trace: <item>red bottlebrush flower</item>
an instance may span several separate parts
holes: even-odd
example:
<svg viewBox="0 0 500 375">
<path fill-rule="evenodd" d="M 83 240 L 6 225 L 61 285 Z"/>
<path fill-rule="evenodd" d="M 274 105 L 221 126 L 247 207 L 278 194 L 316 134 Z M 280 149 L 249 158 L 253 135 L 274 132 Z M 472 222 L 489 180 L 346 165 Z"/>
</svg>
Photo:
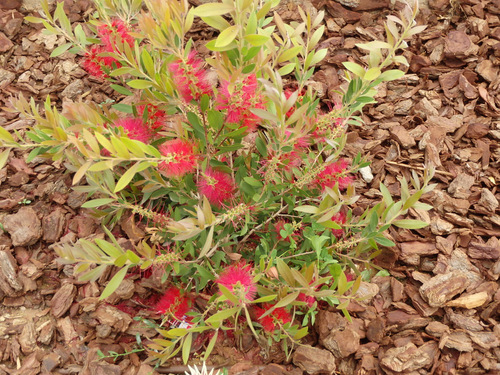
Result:
<svg viewBox="0 0 500 375">
<path fill-rule="evenodd" d="M 297 149 L 302 149 L 306 148 L 311 145 L 311 141 L 310 137 L 306 136 L 303 136 L 299 137 L 295 138 L 297 139 L 293 139 L 294 143 L 294 147 L 297 151 Z M 293 135 L 291 131 L 287 130 L 286 129 L 285 134 L 288 140 L 292 139 Z"/>
<path fill-rule="evenodd" d="M 261 109 L 265 108 L 265 102 L 264 98 L 258 91 L 258 86 L 257 79 L 255 74 L 251 74 L 242 80 L 235 83 L 230 91 L 230 82 L 225 81 L 221 85 L 217 99 L 217 104 L 216 109 L 221 110 L 227 110 L 227 115 L 226 120 L 230 123 L 239 124 L 243 127 L 247 127 L 247 133 L 255 131 L 260 120 L 260 118 L 252 113 L 250 109 Z"/>
<path fill-rule="evenodd" d="M 116 127 L 121 126 L 125 131 L 128 137 L 131 139 L 137 140 L 143 143 L 148 143 L 151 139 L 153 137 L 153 133 L 146 123 L 144 123 L 141 118 L 124 118 L 117 120 L 114 124 Z"/>
<path fill-rule="evenodd" d="M 225 287 L 239 299 L 240 304 L 245 304 L 250 301 L 254 300 L 257 291 L 257 287 L 253 281 L 251 266 L 243 262 L 228 267 L 222 272 L 216 282 L 217 283 Z"/>
<path fill-rule="evenodd" d="M 113 19 L 110 24 L 103 24 L 97 27 L 97 33 L 101 40 L 104 46 L 106 51 L 111 52 L 115 51 L 117 42 L 124 43 L 128 43 L 131 48 L 134 44 L 134 38 L 129 34 L 129 30 L 127 25 L 123 21 L 119 19 Z"/>
<path fill-rule="evenodd" d="M 223 202 L 227 201 L 234 196 L 235 185 L 234 181 L 230 175 L 226 173 L 208 168 L 203 174 L 198 183 L 198 188 L 201 194 L 207 197 L 208 201 L 215 206 L 221 207 Z"/>
<path fill-rule="evenodd" d="M 188 173 L 193 172 L 196 168 L 198 156 L 194 153 L 194 145 L 187 140 L 179 139 L 173 139 L 162 144 L 159 148 L 160 153 L 167 159 L 161 162 L 158 167 L 167 177 L 181 177 Z"/>
<path fill-rule="evenodd" d="M 169 69 L 177 89 L 184 100 L 189 103 L 190 101 L 194 99 L 198 101 L 204 94 L 210 94 L 212 91 L 212 87 L 206 76 L 206 70 L 202 69 L 203 64 L 202 60 L 196 57 L 196 52 L 192 50 L 186 60 L 179 59 L 169 65 Z"/>
<path fill-rule="evenodd" d="M 137 113 L 140 118 L 144 118 L 144 113 L 146 110 L 147 114 L 148 123 L 150 123 L 151 130 L 155 132 L 160 131 L 165 125 L 167 118 L 166 113 L 162 110 L 158 109 L 158 107 L 154 105 L 150 104 L 142 105 L 137 107 Z"/>
<path fill-rule="evenodd" d="M 191 300 L 181 293 L 179 289 L 175 287 L 171 287 L 166 290 L 164 294 L 161 298 L 156 305 L 156 311 L 162 314 L 168 314 L 181 321 L 185 315 L 191 307 Z"/>
<path fill-rule="evenodd" d="M 342 225 L 346 223 L 347 217 L 345 213 L 341 211 L 334 215 L 331 219 L 334 222 L 340 225 Z M 342 228 L 340 229 L 332 229 L 332 232 L 337 239 L 341 238 L 344 234 L 344 229 Z"/>
<path fill-rule="evenodd" d="M 291 317 L 289 312 L 284 308 L 277 308 L 273 310 L 273 312 L 263 317 L 261 316 L 274 306 L 267 304 L 263 304 L 263 308 L 255 307 L 255 314 L 259 322 L 262 326 L 265 331 L 270 332 L 274 332 L 281 325 L 291 322 Z"/>
<path fill-rule="evenodd" d="M 105 67 L 109 69 L 113 67 L 113 63 L 115 63 L 117 67 L 121 66 L 115 58 L 111 57 L 105 57 L 100 55 L 106 52 L 104 46 L 98 45 L 93 45 L 85 54 L 82 64 L 83 68 L 90 74 L 95 77 L 103 79 L 109 76 L 104 72 L 103 67 Z"/>
<path fill-rule="evenodd" d="M 316 299 L 315 297 L 310 295 L 306 295 L 305 293 L 300 293 L 297 298 L 298 301 L 304 302 L 306 303 L 308 307 L 312 307 Z"/>
<path fill-rule="evenodd" d="M 354 176 L 346 175 L 346 171 L 349 165 L 347 161 L 343 159 L 330 164 L 324 168 L 322 172 L 319 173 L 315 180 L 315 183 L 321 186 L 323 190 L 327 187 L 333 188 L 338 181 L 339 190 L 344 190 L 353 182 Z"/>
</svg>

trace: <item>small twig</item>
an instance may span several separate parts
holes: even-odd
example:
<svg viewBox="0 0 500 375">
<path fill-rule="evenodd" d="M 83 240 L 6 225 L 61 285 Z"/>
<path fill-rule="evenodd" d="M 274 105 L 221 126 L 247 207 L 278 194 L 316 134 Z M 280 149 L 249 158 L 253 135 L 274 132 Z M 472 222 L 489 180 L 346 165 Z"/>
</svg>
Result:
<svg viewBox="0 0 500 375">
<path fill-rule="evenodd" d="M 390 161 L 386 161 L 386 163 L 393 165 L 407 168 L 412 169 L 420 170 L 424 171 L 427 169 L 424 167 L 412 166 L 400 163 Z M 454 177 L 454 174 L 445 171 L 435 170 L 435 173 L 437 173 L 449 176 Z"/>
</svg>

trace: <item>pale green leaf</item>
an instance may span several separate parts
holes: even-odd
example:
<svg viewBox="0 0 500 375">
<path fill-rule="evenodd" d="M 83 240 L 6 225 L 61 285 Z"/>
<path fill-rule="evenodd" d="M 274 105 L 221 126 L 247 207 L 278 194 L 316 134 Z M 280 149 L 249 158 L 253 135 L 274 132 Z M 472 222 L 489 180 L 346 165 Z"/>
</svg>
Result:
<svg viewBox="0 0 500 375">
<path fill-rule="evenodd" d="M 233 3 L 228 4 L 224 3 L 207 3 L 201 5 L 197 7 L 192 11 L 195 16 L 203 17 L 220 16 L 228 13 L 234 11 L 234 7 Z"/>
<path fill-rule="evenodd" d="M 101 300 L 106 298 L 109 296 L 119 287 L 126 275 L 128 270 L 128 267 L 124 267 L 118 271 L 108 283 L 102 293 L 99 299 Z"/>
<path fill-rule="evenodd" d="M 115 199 L 113 198 L 99 198 L 101 199 L 96 199 L 88 201 L 82 204 L 81 208 L 93 208 L 102 206 L 106 205 L 115 201 Z"/>
<path fill-rule="evenodd" d="M 428 226 L 428 223 L 418 220 L 406 219 L 402 219 L 404 220 L 397 220 L 393 222 L 393 225 L 400 228 L 407 229 L 419 229 Z"/>
<path fill-rule="evenodd" d="M 224 47 L 230 44 L 236 37 L 238 33 L 239 29 L 238 25 L 233 25 L 226 29 L 221 32 L 217 38 L 215 43 L 215 47 L 218 48 Z"/>
</svg>

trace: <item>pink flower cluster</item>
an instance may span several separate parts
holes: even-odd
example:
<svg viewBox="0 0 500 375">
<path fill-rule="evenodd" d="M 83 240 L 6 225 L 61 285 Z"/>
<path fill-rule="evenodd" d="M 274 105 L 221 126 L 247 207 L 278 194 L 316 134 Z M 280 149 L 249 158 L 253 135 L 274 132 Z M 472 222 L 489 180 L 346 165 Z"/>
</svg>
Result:
<svg viewBox="0 0 500 375">
<path fill-rule="evenodd" d="M 225 287 L 234 295 L 239 298 L 239 301 L 242 305 L 254 300 L 257 291 L 257 287 L 253 281 L 252 271 L 252 267 L 244 262 L 240 262 L 226 268 L 220 275 L 216 282 L 216 283 Z"/>
<path fill-rule="evenodd" d="M 198 160 L 198 156 L 195 152 L 195 146 L 191 142 L 179 138 L 167 141 L 159 146 L 159 152 L 167 159 L 159 164 L 159 168 L 166 177 L 173 178 L 179 178 L 189 173 L 192 173 L 196 168 Z"/>
<path fill-rule="evenodd" d="M 222 82 L 219 93 L 216 100 L 217 104 L 216 109 L 221 110 L 227 110 L 227 114 L 226 121 L 234 124 L 238 124 L 242 127 L 247 127 L 247 133 L 254 132 L 257 128 L 260 118 L 251 112 L 251 109 L 265 109 L 265 101 L 263 95 L 259 93 L 257 79 L 255 74 L 251 74 L 241 80 L 239 80 L 233 84 L 227 81 Z"/>
<path fill-rule="evenodd" d="M 126 43 L 132 48 L 134 44 L 134 38 L 130 35 L 128 27 L 122 20 L 118 19 L 113 19 L 110 24 L 103 24 L 97 27 L 97 31 L 98 35 L 102 42 L 104 47 L 105 51 L 112 52 L 116 50 L 117 43 Z"/>
<path fill-rule="evenodd" d="M 349 164 L 346 160 L 342 159 L 330 164 L 325 167 L 317 176 L 315 180 L 315 184 L 320 186 L 323 190 L 327 187 L 333 188 L 337 182 L 340 190 L 345 190 L 354 180 L 353 176 L 347 174 Z"/>
<path fill-rule="evenodd" d="M 342 225 L 346 223 L 347 219 L 345 212 L 341 211 L 331 217 L 332 221 L 342 226 Z M 340 229 L 332 229 L 332 232 L 334 236 L 338 239 L 339 239 L 344 236 L 344 229 L 342 228 Z"/>
<path fill-rule="evenodd" d="M 223 203 L 234 197 L 234 191 L 236 187 L 233 178 L 229 174 L 208 168 L 202 175 L 198 183 L 199 192 L 207 198 L 210 203 L 217 207 L 221 207 Z"/>
<path fill-rule="evenodd" d="M 189 103 L 193 99 L 198 101 L 205 94 L 209 94 L 212 92 L 212 88 L 206 76 L 206 72 L 203 68 L 203 61 L 196 57 L 196 51 L 191 51 L 186 60 L 178 59 L 169 65 L 169 69 L 172 74 L 173 79 L 177 89 L 184 100 Z"/>
<path fill-rule="evenodd" d="M 134 139 L 146 144 L 154 137 L 154 133 L 148 125 L 140 118 L 126 117 L 128 118 L 121 118 L 114 122 L 114 126 L 118 127 L 122 126 L 125 132 L 130 139 Z"/>
<path fill-rule="evenodd" d="M 263 316 L 267 311 L 273 307 L 272 305 L 268 304 L 263 304 L 262 308 L 258 307 L 255 308 L 255 314 L 259 322 L 263 328 L 267 332 L 273 332 L 281 326 L 287 323 L 291 322 L 291 318 L 290 314 L 286 309 L 282 307 L 274 309 L 273 312 L 265 316 Z"/>
<path fill-rule="evenodd" d="M 121 65 L 114 57 L 108 56 L 102 56 L 106 53 L 115 52 L 117 43 L 127 43 L 132 47 L 134 43 L 134 39 L 129 33 L 128 26 L 121 20 L 115 19 L 112 20 L 110 25 L 104 24 L 99 26 L 97 30 L 98 36 L 101 40 L 103 44 L 97 45 L 93 45 L 85 54 L 82 64 L 83 68 L 91 75 L 102 79 L 108 77 L 104 70 L 110 70 L 115 65 L 118 69 Z"/>
<path fill-rule="evenodd" d="M 165 112 L 161 110 L 155 105 L 149 103 L 145 105 L 141 105 L 137 106 L 137 112 L 139 117 L 142 118 L 146 117 L 152 131 L 157 132 L 164 128 L 167 120 L 167 116 Z M 144 116 L 144 112 L 147 112 L 146 116 Z"/>
<path fill-rule="evenodd" d="M 162 314 L 169 315 L 179 320 L 182 320 L 187 312 L 190 310 L 192 302 L 186 295 L 182 294 L 180 290 L 173 286 L 166 290 L 164 294 L 160 299 L 156 305 L 156 311 Z"/>
</svg>

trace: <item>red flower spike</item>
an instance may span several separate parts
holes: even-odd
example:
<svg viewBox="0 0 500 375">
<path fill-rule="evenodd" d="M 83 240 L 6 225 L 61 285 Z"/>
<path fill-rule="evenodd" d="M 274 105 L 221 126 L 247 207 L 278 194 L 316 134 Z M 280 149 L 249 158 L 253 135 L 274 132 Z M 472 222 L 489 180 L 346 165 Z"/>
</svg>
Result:
<svg viewBox="0 0 500 375">
<path fill-rule="evenodd" d="M 300 293 L 297 298 L 298 301 L 304 302 L 306 303 L 308 307 L 312 307 L 315 301 L 316 301 L 315 297 L 310 295 L 306 295 L 305 293 Z"/>
<path fill-rule="evenodd" d="M 181 177 L 188 173 L 193 172 L 196 168 L 198 156 L 194 153 L 194 145 L 188 141 L 181 139 L 176 139 L 165 142 L 159 147 L 159 151 L 167 160 L 161 162 L 158 167 L 167 177 Z"/>
<path fill-rule="evenodd" d="M 212 91 L 212 87 L 206 76 L 206 70 L 202 69 L 203 64 L 202 60 L 196 57 L 196 51 L 191 51 L 186 61 L 178 59 L 169 65 L 169 69 L 172 75 L 175 85 L 181 96 L 187 103 L 194 99 L 197 101 L 205 94 L 211 95 Z"/>
<path fill-rule="evenodd" d="M 113 124 L 117 127 L 121 126 L 125 131 L 128 137 L 131 139 L 137 140 L 143 143 L 148 143 L 154 135 L 148 125 L 143 122 L 141 118 L 123 118 L 118 120 Z"/>
<path fill-rule="evenodd" d="M 145 105 L 141 105 L 137 107 L 138 117 L 143 118 L 144 112 L 146 110 L 147 114 L 148 123 L 150 123 L 151 129 L 152 131 L 156 132 L 160 131 L 164 127 L 167 120 L 167 116 L 165 112 L 161 110 L 156 106 L 151 104 L 147 104 Z"/>
<path fill-rule="evenodd" d="M 262 304 L 263 308 L 255 307 L 255 314 L 259 322 L 262 326 L 264 330 L 271 333 L 275 331 L 281 325 L 291 322 L 291 316 L 289 312 L 284 308 L 277 308 L 273 310 L 273 312 L 263 317 L 261 316 L 274 306 L 267 304 Z"/>
<path fill-rule="evenodd" d="M 339 212 L 330 219 L 334 222 L 340 225 L 342 225 L 346 223 L 347 217 L 345 213 L 343 212 Z M 342 229 L 332 229 L 332 232 L 337 239 L 343 237 L 344 233 L 344 229 L 340 228 Z"/>
<path fill-rule="evenodd" d="M 82 67 L 90 74 L 98 78 L 103 79 L 109 76 L 104 72 L 103 67 L 109 68 L 109 69 L 113 67 L 113 63 L 115 63 L 117 67 L 121 66 L 115 58 L 111 57 L 105 57 L 100 55 L 106 52 L 104 46 L 98 45 L 94 45 L 86 52 L 82 62 Z"/>
<path fill-rule="evenodd" d="M 265 109 L 265 99 L 258 91 L 258 86 L 257 79 L 255 74 L 251 74 L 242 80 L 235 83 L 233 93 L 230 89 L 230 82 L 226 81 L 222 82 L 217 99 L 216 100 L 217 104 L 216 109 L 221 110 L 227 110 L 227 115 L 226 120 L 230 123 L 239 124 L 243 127 L 247 127 L 247 133 L 254 132 L 257 128 L 260 118 L 251 112 L 251 109 Z"/>
<path fill-rule="evenodd" d="M 189 298 L 182 294 L 178 288 L 174 287 L 171 287 L 166 290 L 164 294 L 158 302 L 155 307 L 157 312 L 167 315 L 167 314 L 172 316 L 179 320 L 182 320 L 191 307 L 191 302 Z"/>
<path fill-rule="evenodd" d="M 354 180 L 353 176 L 346 175 L 346 171 L 349 165 L 347 161 L 342 159 L 325 167 L 322 172 L 319 173 L 315 180 L 315 183 L 321 186 L 323 190 L 327 187 L 333 188 L 338 181 L 339 190 L 345 190 Z"/>
<path fill-rule="evenodd" d="M 221 207 L 223 202 L 227 201 L 234 196 L 234 191 L 236 187 L 233 179 L 229 174 L 208 168 L 203 174 L 198 183 L 199 192 L 207 198 L 210 203 L 217 207 Z"/>
<path fill-rule="evenodd" d="M 253 281 L 252 268 L 249 264 L 243 262 L 228 267 L 222 272 L 216 282 L 216 283 L 225 287 L 233 294 L 238 297 L 241 305 L 243 305 L 254 299 L 257 291 L 257 287 Z"/>
<path fill-rule="evenodd" d="M 127 43 L 132 48 L 134 44 L 134 38 L 129 34 L 129 30 L 127 25 L 123 21 L 119 19 L 113 19 L 110 24 L 103 24 L 97 27 L 97 33 L 101 40 L 107 52 L 112 52 L 116 50 L 116 45 L 118 41 L 121 43 Z"/>
</svg>

